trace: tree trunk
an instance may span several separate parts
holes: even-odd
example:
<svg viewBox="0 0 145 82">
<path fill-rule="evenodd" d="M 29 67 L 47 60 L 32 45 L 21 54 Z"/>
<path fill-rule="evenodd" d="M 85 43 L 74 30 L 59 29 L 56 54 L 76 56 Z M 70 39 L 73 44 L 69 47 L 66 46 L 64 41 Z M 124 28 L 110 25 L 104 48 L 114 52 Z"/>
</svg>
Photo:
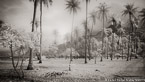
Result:
<svg viewBox="0 0 145 82">
<path fill-rule="evenodd" d="M 22 71 L 22 76 L 24 79 L 24 74 L 23 67 L 24 55 L 25 55 L 23 49 L 23 47 L 21 50 L 23 54 L 22 57 L 21 65 L 20 68 Z"/>
<path fill-rule="evenodd" d="M 72 23 L 71 36 L 71 47 L 70 58 L 69 67 L 69 71 L 71 71 L 71 61 L 73 61 L 72 58 L 73 60 L 72 51 L 73 46 L 72 35 L 73 29 L 74 17 L 74 11 L 73 14 L 72 19 Z"/>
<path fill-rule="evenodd" d="M 114 32 L 112 35 L 112 49 L 111 60 L 113 59 L 114 51 Z"/>
<path fill-rule="evenodd" d="M 42 63 L 42 57 L 41 59 L 42 53 L 42 11 L 43 13 L 42 8 L 42 0 L 40 2 L 40 56 L 39 63 Z"/>
<path fill-rule="evenodd" d="M 13 67 L 19 78 L 21 78 L 21 76 L 17 70 L 15 64 L 14 59 L 13 48 L 12 41 L 10 41 L 11 45 L 10 43 L 10 48 L 12 60 L 12 63 Z"/>
<path fill-rule="evenodd" d="M 129 59 L 130 52 L 129 54 L 130 50 L 130 33 L 129 35 L 128 45 L 128 49 L 127 60 L 126 61 L 130 60 Z"/>
<path fill-rule="evenodd" d="M 107 43 L 107 60 L 108 58 L 108 41 Z"/>
<path fill-rule="evenodd" d="M 132 40 L 133 36 L 133 33 L 134 29 L 133 28 L 133 24 L 131 18 L 132 20 L 132 13 L 129 13 L 130 23 L 132 31 L 131 34 L 132 32 L 130 41 L 131 45 L 131 49 L 130 58 L 131 61 L 132 55 L 132 46 L 133 40 L 132 42 L 133 38 Z"/>
<path fill-rule="evenodd" d="M 29 63 L 27 69 L 28 70 L 33 70 L 34 69 L 33 66 L 33 62 L 32 57 L 33 59 L 33 48 L 30 48 L 30 52 Z M 30 32 L 34 32 L 35 21 L 37 8 L 37 0 L 35 0 L 34 3 L 34 9 L 33 16 L 32 27 L 32 31 Z"/>
<path fill-rule="evenodd" d="M 95 52 L 95 63 L 96 65 L 97 54 Z"/>
<path fill-rule="evenodd" d="M 103 14 L 103 23 L 102 36 L 102 51 L 101 56 L 102 54 L 100 61 L 102 62 L 103 60 L 102 55 L 103 57 L 103 53 L 104 49 L 103 51 L 104 45 L 104 27 L 105 29 L 104 24 L 104 11 Z M 104 8 L 104 7 L 103 6 L 103 8 Z"/>
<path fill-rule="evenodd" d="M 34 3 L 34 9 L 33 14 L 32 27 L 32 31 L 30 32 L 34 32 L 35 24 L 36 15 L 37 7 L 37 1 L 39 0 L 35 0 Z"/>
<path fill-rule="evenodd" d="M 72 19 L 72 23 L 71 36 L 71 49 L 70 56 L 70 60 L 71 62 L 73 58 L 72 54 L 73 42 L 72 36 L 73 32 L 73 28 L 74 20 L 74 11 L 73 13 Z"/>
<path fill-rule="evenodd" d="M 123 52 L 124 54 L 123 49 L 123 44 L 122 47 L 122 60 L 123 58 Z"/>
<path fill-rule="evenodd" d="M 30 54 L 29 63 L 27 69 L 28 70 L 33 70 L 34 69 L 33 66 L 33 48 L 30 48 Z"/>
<path fill-rule="evenodd" d="M 92 34 L 92 33 L 94 25 L 92 23 L 92 27 L 91 30 L 89 34 L 89 40 L 88 44 L 89 42 L 88 52 L 89 56 L 89 60 L 91 60 L 91 51 L 90 53 L 91 47 L 91 42 L 92 36 L 91 38 Z"/>
<path fill-rule="evenodd" d="M 88 1 L 86 0 L 86 19 L 85 32 L 85 65 L 87 62 L 87 18 L 88 6 Z"/>
<path fill-rule="evenodd" d="M 87 33 L 89 34 L 88 39 L 88 48 L 89 60 L 91 60 L 91 51 L 90 53 L 91 47 L 90 49 L 91 45 L 91 33 Z"/>
</svg>

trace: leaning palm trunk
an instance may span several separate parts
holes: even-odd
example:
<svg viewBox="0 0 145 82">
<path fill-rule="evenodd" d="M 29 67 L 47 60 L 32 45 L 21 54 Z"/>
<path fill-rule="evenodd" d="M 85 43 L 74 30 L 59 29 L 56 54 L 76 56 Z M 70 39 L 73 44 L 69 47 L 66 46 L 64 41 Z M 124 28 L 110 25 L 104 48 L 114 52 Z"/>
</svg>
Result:
<svg viewBox="0 0 145 82">
<path fill-rule="evenodd" d="M 30 47 L 30 52 L 29 63 L 27 69 L 28 70 L 33 70 L 34 69 L 33 66 L 33 59 L 32 61 L 33 55 L 33 48 Z M 37 0 L 35 0 L 34 3 L 34 9 L 33 16 L 32 27 L 32 31 L 30 32 L 34 32 L 34 28 L 35 24 L 34 26 L 35 22 L 36 15 L 37 5 Z"/>
<path fill-rule="evenodd" d="M 42 57 L 41 59 L 42 53 L 42 0 L 40 2 L 40 56 L 39 63 L 42 63 Z"/>
</svg>

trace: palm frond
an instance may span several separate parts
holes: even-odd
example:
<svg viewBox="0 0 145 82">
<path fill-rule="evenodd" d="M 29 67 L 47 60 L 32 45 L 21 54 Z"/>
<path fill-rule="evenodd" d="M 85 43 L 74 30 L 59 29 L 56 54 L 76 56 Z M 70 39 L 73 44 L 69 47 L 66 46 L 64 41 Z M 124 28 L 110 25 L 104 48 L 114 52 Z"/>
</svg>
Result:
<svg viewBox="0 0 145 82">
<path fill-rule="evenodd" d="M 100 5 L 98 7 L 98 11 L 97 12 L 98 18 L 101 18 L 102 20 L 103 16 L 104 14 L 104 16 L 107 21 L 107 18 L 110 6 L 109 8 L 106 4 L 107 3 L 100 3 Z"/>
<path fill-rule="evenodd" d="M 138 7 L 134 7 L 134 4 L 128 4 L 124 6 L 125 8 L 126 9 L 122 11 L 123 14 L 122 15 L 126 16 L 128 14 L 135 14 L 137 11 Z"/>
<path fill-rule="evenodd" d="M 71 14 L 73 11 L 73 13 L 77 13 L 77 10 L 80 9 L 79 5 L 81 3 L 77 0 L 68 0 L 65 2 L 67 2 L 66 6 L 67 5 L 66 9 L 68 9 Z"/>
<path fill-rule="evenodd" d="M 97 19 L 96 11 L 95 13 L 94 11 L 90 13 L 90 18 L 92 21 L 94 25 L 96 22 L 96 17 Z"/>
<path fill-rule="evenodd" d="M 140 11 L 141 15 L 138 16 L 142 18 L 141 21 L 142 26 L 144 26 L 145 24 L 145 8 L 144 8 Z"/>
</svg>

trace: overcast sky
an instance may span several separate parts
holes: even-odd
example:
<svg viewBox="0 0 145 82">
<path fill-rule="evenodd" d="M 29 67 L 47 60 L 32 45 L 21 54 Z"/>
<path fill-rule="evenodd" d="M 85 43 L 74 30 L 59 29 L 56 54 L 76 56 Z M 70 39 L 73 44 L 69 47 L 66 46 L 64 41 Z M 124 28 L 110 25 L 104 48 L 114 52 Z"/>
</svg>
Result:
<svg viewBox="0 0 145 82">
<path fill-rule="evenodd" d="M 43 8 L 43 30 L 44 40 L 53 41 L 54 37 L 53 39 L 54 36 L 52 35 L 54 30 L 57 30 L 59 35 L 58 40 L 59 38 L 59 42 L 62 42 L 65 34 L 69 33 L 71 29 L 72 17 L 72 15 L 65 9 L 66 7 L 66 0 L 53 0 L 53 3 L 51 7 L 47 8 Z M 6 23 L 10 24 L 16 28 L 21 28 L 27 31 L 31 31 L 31 24 L 33 13 L 33 3 L 28 0 L 0 0 L 0 19 L 5 21 Z M 89 13 L 95 10 L 97 10 L 97 5 L 98 7 L 100 2 L 101 3 L 105 2 L 110 7 L 110 13 L 113 14 L 117 14 L 118 18 L 120 15 L 120 14 L 124 8 L 124 4 L 125 5 L 128 3 L 134 3 L 137 8 L 138 6 L 140 11 L 143 8 L 145 8 L 144 3 L 145 5 L 145 0 L 91 0 L 90 4 L 89 5 Z M 75 18 L 74 27 L 78 26 L 76 27 L 83 29 L 82 24 L 82 23 L 85 18 L 85 0 L 80 0 L 81 4 L 80 5 L 81 10 L 80 8 L 75 16 Z M 100 29 L 102 24 L 98 19 L 97 22 L 95 29 L 98 30 Z M 37 18 L 39 21 L 39 12 L 37 14 Z M 39 9 L 37 10 L 39 11 Z"/>
</svg>

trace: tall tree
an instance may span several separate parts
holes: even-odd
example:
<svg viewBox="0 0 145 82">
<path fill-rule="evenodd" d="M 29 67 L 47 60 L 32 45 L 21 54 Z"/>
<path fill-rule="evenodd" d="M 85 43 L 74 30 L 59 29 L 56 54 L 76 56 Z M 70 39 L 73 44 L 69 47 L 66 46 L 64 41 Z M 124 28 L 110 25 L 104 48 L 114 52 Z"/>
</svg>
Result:
<svg viewBox="0 0 145 82">
<path fill-rule="evenodd" d="M 41 60 L 42 52 L 42 7 L 43 9 L 42 5 L 49 7 L 49 4 L 52 5 L 52 0 L 40 0 L 40 58 L 39 63 L 42 63 L 42 58 Z"/>
<path fill-rule="evenodd" d="M 28 1 L 33 1 L 34 2 L 34 6 L 33 17 L 32 24 L 32 28 L 31 32 L 34 32 L 35 26 L 36 12 L 37 12 L 38 0 L 30 0 Z M 30 47 L 30 52 L 29 63 L 27 69 L 28 70 L 33 70 L 34 69 L 33 66 L 33 59 L 32 61 L 33 55 L 33 49 L 34 48 Z"/>
<path fill-rule="evenodd" d="M 86 20 L 85 33 L 85 65 L 87 62 L 87 36 L 88 26 L 87 22 L 88 24 L 87 20 L 88 22 L 88 16 L 87 18 L 88 12 L 88 2 L 89 4 L 90 0 L 85 0 L 86 4 Z"/>
<path fill-rule="evenodd" d="M 111 19 L 112 26 L 111 24 L 112 32 L 112 48 L 111 61 L 113 59 L 114 51 L 114 44 L 115 46 L 114 40 L 114 36 L 117 31 L 117 22 L 114 16 L 112 16 Z"/>
<path fill-rule="evenodd" d="M 141 21 L 142 27 L 144 27 L 145 29 L 145 8 L 144 8 L 140 11 L 141 15 L 138 15 L 141 17 Z"/>
<path fill-rule="evenodd" d="M 122 39 L 124 32 L 125 34 L 125 29 L 124 31 L 123 27 L 120 27 L 118 30 L 118 34 L 120 38 L 119 39 L 119 47 L 122 48 L 122 60 L 123 58 L 123 46 Z"/>
<path fill-rule="evenodd" d="M 78 12 L 76 11 L 81 8 L 79 6 L 80 2 L 77 0 L 69 0 L 65 1 L 67 2 L 66 6 L 67 4 L 66 10 L 67 8 L 70 12 L 70 14 L 71 12 L 73 16 L 72 17 L 72 24 L 71 37 L 71 49 L 70 58 L 69 71 L 71 71 L 70 65 L 72 60 L 72 34 L 73 30 L 74 18 L 74 14 Z"/>
<path fill-rule="evenodd" d="M 134 15 L 137 11 L 137 7 L 134 7 L 134 4 L 129 4 L 125 5 L 125 10 L 121 11 L 124 13 L 121 15 L 126 15 L 124 16 L 129 15 L 129 19 L 130 23 L 131 32 L 129 32 L 129 36 L 128 49 L 127 62 L 130 54 L 129 51 L 130 53 L 130 48 L 129 44 L 132 43 L 131 40 L 130 35 L 131 37 L 131 33 L 132 35 L 134 30 L 133 25 L 132 18 L 134 18 L 136 16 Z M 132 49 L 132 48 L 131 47 L 131 49 Z M 131 59 L 131 56 L 130 57 Z"/>
<path fill-rule="evenodd" d="M 108 13 L 109 11 L 109 7 L 105 4 L 107 3 L 100 3 L 100 5 L 98 7 L 99 11 L 98 9 L 97 13 L 100 19 L 102 19 L 103 23 L 102 36 L 102 51 L 103 53 L 104 41 L 104 31 L 105 25 L 104 27 L 105 22 L 105 18 L 107 20 Z M 102 56 L 100 61 L 103 61 Z"/>
</svg>

